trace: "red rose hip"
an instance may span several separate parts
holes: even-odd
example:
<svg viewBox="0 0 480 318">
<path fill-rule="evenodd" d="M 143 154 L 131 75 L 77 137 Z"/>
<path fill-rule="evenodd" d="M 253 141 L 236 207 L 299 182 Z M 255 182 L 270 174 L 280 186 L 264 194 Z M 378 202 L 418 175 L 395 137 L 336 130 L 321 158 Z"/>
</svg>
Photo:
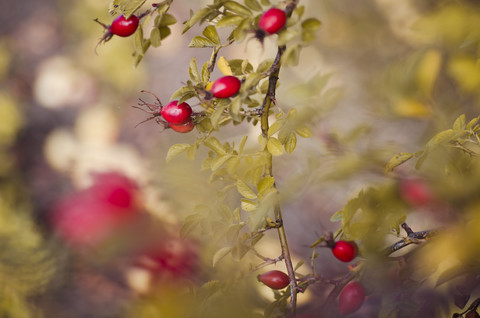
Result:
<svg viewBox="0 0 480 318">
<path fill-rule="evenodd" d="M 182 133 L 187 133 L 193 130 L 195 126 L 192 120 L 190 120 L 183 124 L 171 124 L 169 125 L 171 129 L 177 132 Z"/>
<path fill-rule="evenodd" d="M 161 110 L 161 115 L 169 124 L 178 125 L 186 123 L 191 120 L 192 108 L 185 102 L 178 104 L 177 100 L 171 102 L 165 106 Z"/>
<path fill-rule="evenodd" d="M 261 282 L 265 284 L 267 286 L 273 289 L 282 289 L 288 286 L 290 282 L 289 276 L 283 272 L 277 270 L 274 270 L 258 275 L 257 279 Z"/>
<path fill-rule="evenodd" d="M 413 206 L 421 206 L 430 203 L 433 199 L 433 194 L 431 190 L 425 181 L 421 179 L 405 179 L 400 181 L 399 188 L 400 195 L 403 200 L 407 203 Z"/>
<path fill-rule="evenodd" d="M 216 80 L 213 84 L 210 90 L 215 98 L 228 98 L 237 94 L 239 90 L 241 85 L 241 81 L 237 77 L 233 76 L 225 76 Z"/>
<path fill-rule="evenodd" d="M 365 297 L 365 290 L 363 286 L 358 282 L 351 282 L 345 286 L 342 290 L 339 295 L 338 310 L 341 315 L 347 315 L 356 311 L 361 307 L 364 301 Z"/>
<path fill-rule="evenodd" d="M 258 23 L 258 27 L 267 33 L 272 34 L 276 33 L 281 30 L 284 26 L 287 20 L 285 12 L 283 10 L 276 8 L 271 8 L 264 13 L 261 17 Z"/>
<path fill-rule="evenodd" d="M 343 240 L 335 243 L 334 247 L 332 248 L 332 252 L 337 259 L 344 262 L 349 262 L 351 261 L 356 257 L 357 253 L 357 247 L 355 243 L 353 242 L 347 241 L 343 241 Z"/>
<path fill-rule="evenodd" d="M 114 20 L 109 28 L 109 32 L 112 34 L 123 37 L 127 37 L 133 34 L 137 29 L 139 24 L 139 20 L 137 16 L 133 15 L 132 15 L 127 19 L 122 15 L 121 15 Z"/>
</svg>

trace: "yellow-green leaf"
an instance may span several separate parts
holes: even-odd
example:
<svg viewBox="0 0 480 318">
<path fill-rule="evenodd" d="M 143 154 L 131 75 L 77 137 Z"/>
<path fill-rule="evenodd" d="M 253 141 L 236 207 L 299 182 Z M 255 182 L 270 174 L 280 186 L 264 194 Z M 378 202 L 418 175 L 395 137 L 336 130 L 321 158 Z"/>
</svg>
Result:
<svg viewBox="0 0 480 318">
<path fill-rule="evenodd" d="M 302 125 L 302 126 L 297 127 L 296 130 L 295 130 L 298 135 L 304 138 L 308 138 L 312 136 L 312 134 L 309 128 L 307 127 Z"/>
<path fill-rule="evenodd" d="M 224 7 L 228 10 L 242 16 L 249 17 L 252 15 L 252 12 L 246 7 L 234 1 L 228 1 L 224 3 Z"/>
<path fill-rule="evenodd" d="M 220 155 L 211 161 L 211 170 L 213 171 L 217 170 L 221 167 L 222 167 L 225 162 L 233 156 L 230 155 Z"/>
<path fill-rule="evenodd" d="M 161 37 L 160 30 L 157 28 L 153 28 L 150 34 L 150 40 L 153 47 L 159 47 L 161 44 Z"/>
<path fill-rule="evenodd" d="M 216 30 L 214 26 L 213 25 L 209 25 L 203 30 L 202 34 L 209 40 L 214 44 L 219 45 L 220 43 L 220 39 Z"/>
<path fill-rule="evenodd" d="M 458 131 L 463 131 L 465 127 L 466 118 L 465 114 L 462 114 L 456 119 L 453 125 L 453 130 Z"/>
<path fill-rule="evenodd" d="M 266 176 L 259 182 L 257 186 L 258 192 L 260 194 L 262 194 L 269 189 L 272 188 L 275 183 L 275 181 L 274 177 L 270 176 Z"/>
<path fill-rule="evenodd" d="M 292 132 L 293 133 L 290 133 L 284 146 L 286 152 L 290 154 L 293 153 L 293 152 L 296 147 L 297 139 L 296 134 Z"/>
<path fill-rule="evenodd" d="M 180 154 L 188 149 L 191 145 L 189 144 L 184 143 L 182 144 L 175 144 L 170 147 L 167 153 L 166 160 L 168 162 L 169 162 Z"/>
<path fill-rule="evenodd" d="M 257 203 L 251 200 L 245 199 L 241 199 L 241 206 L 242 210 L 247 211 L 245 212 L 250 212 L 254 211 L 257 207 Z"/>
<path fill-rule="evenodd" d="M 230 65 L 226 58 L 224 56 L 220 56 L 218 59 L 217 64 L 220 71 L 225 75 L 233 75 Z"/>
<path fill-rule="evenodd" d="M 252 200 L 257 198 L 257 196 L 253 190 L 243 181 L 241 180 L 237 180 L 237 189 L 240 194 L 244 197 L 248 199 L 252 199 Z"/>
<path fill-rule="evenodd" d="M 391 171 L 396 167 L 402 164 L 407 161 L 413 157 L 413 154 L 411 153 L 404 152 L 397 154 L 392 158 L 389 161 L 386 166 L 385 173 L 387 173 Z"/>
<path fill-rule="evenodd" d="M 270 137 L 268 140 L 267 144 L 267 148 L 268 152 L 275 156 L 281 155 L 283 152 L 283 147 L 281 143 L 278 139 L 274 137 Z"/>
<path fill-rule="evenodd" d="M 209 147 L 211 149 L 217 153 L 217 154 L 222 155 L 226 154 L 226 152 L 224 148 L 218 139 L 214 137 L 208 137 L 204 142 L 205 146 Z"/>
<path fill-rule="evenodd" d="M 215 267 L 218 262 L 232 251 L 232 247 L 224 247 L 222 248 L 221 248 L 214 254 L 212 262 L 212 266 Z"/>
</svg>

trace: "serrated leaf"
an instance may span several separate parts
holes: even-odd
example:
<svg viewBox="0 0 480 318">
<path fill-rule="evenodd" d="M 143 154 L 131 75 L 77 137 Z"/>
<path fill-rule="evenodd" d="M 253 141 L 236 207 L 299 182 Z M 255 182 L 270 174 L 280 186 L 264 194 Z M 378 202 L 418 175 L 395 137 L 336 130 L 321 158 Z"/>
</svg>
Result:
<svg viewBox="0 0 480 318">
<path fill-rule="evenodd" d="M 225 57 L 224 56 L 220 56 L 218 59 L 217 64 L 220 71 L 225 75 L 233 75 L 232 70 L 229 63 Z"/>
<path fill-rule="evenodd" d="M 170 100 L 177 100 L 181 97 L 187 94 L 188 93 L 192 92 L 192 90 L 190 87 L 186 86 L 185 86 L 178 89 L 174 92 L 170 98 Z"/>
<path fill-rule="evenodd" d="M 309 128 L 303 125 L 298 127 L 295 130 L 298 135 L 304 138 L 308 138 L 312 136 L 312 133 Z"/>
<path fill-rule="evenodd" d="M 234 15 L 225 15 L 220 19 L 216 25 L 218 27 L 233 26 L 237 26 L 242 22 L 244 18 L 242 16 Z"/>
<path fill-rule="evenodd" d="M 246 17 L 250 17 L 253 15 L 252 14 L 251 10 L 244 6 L 234 1 L 228 1 L 223 4 L 223 5 L 226 9 L 239 15 Z"/>
<path fill-rule="evenodd" d="M 245 199 L 241 199 L 241 209 L 247 212 L 251 212 L 255 210 L 257 207 L 257 203 L 251 200 Z"/>
<path fill-rule="evenodd" d="M 412 153 L 403 152 L 398 154 L 391 158 L 387 164 L 385 169 L 385 173 L 387 173 L 393 171 L 393 169 L 407 161 L 414 157 Z"/>
<path fill-rule="evenodd" d="M 153 47 L 159 47 L 161 44 L 161 37 L 160 30 L 157 28 L 153 28 L 150 34 L 150 38 L 151 44 Z"/>
<path fill-rule="evenodd" d="M 186 21 L 184 27 L 182 31 L 182 34 L 189 30 L 191 27 L 203 19 L 215 10 L 209 7 L 207 7 L 199 10 L 194 13 L 189 20 Z"/>
<path fill-rule="evenodd" d="M 277 138 L 273 137 L 268 138 L 267 147 L 268 152 L 275 156 L 278 156 L 282 154 L 283 152 L 283 146 L 280 141 Z"/>
<path fill-rule="evenodd" d="M 215 252 L 215 253 L 212 260 L 212 266 L 215 267 L 218 262 L 232 251 L 232 247 L 224 247 Z"/>
<path fill-rule="evenodd" d="M 167 153 L 166 160 L 168 162 L 169 162 L 173 159 L 179 155 L 186 150 L 192 145 L 184 143 L 182 144 L 175 144 L 170 147 Z"/>
<path fill-rule="evenodd" d="M 453 125 L 453 130 L 458 131 L 463 131 L 465 127 L 466 118 L 465 114 L 462 114 L 456 119 Z"/>
<path fill-rule="evenodd" d="M 291 132 L 293 133 L 290 133 L 285 144 L 284 145 L 285 151 L 290 154 L 295 150 L 297 142 L 297 138 L 295 133 Z"/>
<path fill-rule="evenodd" d="M 194 81 L 199 82 L 201 81 L 200 76 L 198 72 L 198 69 L 196 59 L 194 56 L 193 58 L 191 58 L 189 66 L 189 72 L 190 78 Z"/>
<path fill-rule="evenodd" d="M 211 41 L 211 40 L 201 36 L 195 36 L 191 41 L 188 46 L 191 48 L 197 48 L 214 47 L 215 45 L 215 43 Z"/>
<path fill-rule="evenodd" d="M 220 39 L 216 30 L 215 26 L 211 25 L 209 25 L 203 30 L 202 34 L 214 44 L 218 45 L 222 44 L 220 42 Z"/>
<path fill-rule="evenodd" d="M 249 8 L 255 11 L 263 11 L 263 9 L 259 2 L 256 0 L 245 0 L 245 5 Z"/>
<path fill-rule="evenodd" d="M 204 145 L 211 149 L 218 154 L 222 155 L 226 154 L 226 152 L 224 148 L 218 139 L 212 136 L 210 137 L 209 137 L 204 141 Z"/>
<path fill-rule="evenodd" d="M 257 196 L 253 190 L 243 181 L 239 179 L 238 181 L 237 179 L 237 190 L 243 197 L 253 200 L 257 198 Z"/>
<path fill-rule="evenodd" d="M 262 194 L 274 186 L 275 182 L 275 181 L 274 177 L 270 176 L 266 176 L 258 183 L 257 188 L 259 194 Z"/>
</svg>

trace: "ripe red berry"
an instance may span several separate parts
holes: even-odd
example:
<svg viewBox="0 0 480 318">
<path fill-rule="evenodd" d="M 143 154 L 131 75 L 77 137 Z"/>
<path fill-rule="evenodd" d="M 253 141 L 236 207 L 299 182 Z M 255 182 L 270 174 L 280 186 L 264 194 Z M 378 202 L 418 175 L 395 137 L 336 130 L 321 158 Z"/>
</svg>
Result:
<svg viewBox="0 0 480 318">
<path fill-rule="evenodd" d="M 476 318 L 480 317 L 480 315 L 474 310 L 473 310 L 469 312 L 465 315 L 465 318 Z"/>
<path fill-rule="evenodd" d="M 287 20 L 285 12 L 283 10 L 276 8 L 271 8 L 264 13 L 261 17 L 258 23 L 259 28 L 269 34 L 273 34 L 276 33 L 283 28 Z"/>
<path fill-rule="evenodd" d="M 165 106 L 161 110 L 161 116 L 170 124 L 176 125 L 183 124 L 191 120 L 192 108 L 185 102 L 178 104 L 177 100 L 171 102 Z"/>
<path fill-rule="evenodd" d="M 341 315 L 346 315 L 354 312 L 358 310 L 362 305 L 364 301 L 365 297 L 365 290 L 363 286 L 358 282 L 350 282 L 343 288 L 339 295 L 338 310 Z"/>
<path fill-rule="evenodd" d="M 135 219 L 139 215 L 140 209 L 137 198 L 138 188 L 134 182 L 122 175 L 115 172 L 103 173 L 94 175 L 94 184 L 90 187 L 72 194 L 63 198 L 57 202 L 52 211 L 52 225 L 61 238 L 71 245 L 78 246 L 93 246 L 103 242 L 111 236 L 123 229 Z"/>
<path fill-rule="evenodd" d="M 272 271 L 267 272 L 257 276 L 258 280 L 263 283 L 267 286 L 273 289 L 282 289 L 288 286 L 290 282 L 289 276 L 283 272 L 281 271 L 276 270 L 272 270 Z"/>
<path fill-rule="evenodd" d="M 418 179 L 402 179 L 399 184 L 399 189 L 400 195 L 403 200 L 409 204 L 413 206 L 419 206 L 424 205 L 430 202 L 432 202 L 433 198 L 433 194 L 431 190 L 424 180 Z"/>
<path fill-rule="evenodd" d="M 357 247 L 355 243 L 350 241 L 345 241 L 341 240 L 341 241 L 336 242 L 333 248 L 332 247 L 332 252 L 336 258 L 344 262 L 349 262 L 353 260 L 356 256 L 357 254 Z"/>
<path fill-rule="evenodd" d="M 112 34 L 123 37 L 127 37 L 133 34 L 137 29 L 139 24 L 139 20 L 137 16 L 133 15 L 130 16 L 129 19 L 124 19 L 126 18 L 122 15 L 114 19 L 114 20 L 109 28 L 109 32 Z"/>
<path fill-rule="evenodd" d="M 213 84 L 210 90 L 215 98 L 228 98 L 237 94 L 239 90 L 241 85 L 241 81 L 237 77 L 233 76 L 225 76 L 216 80 Z"/>
<path fill-rule="evenodd" d="M 195 125 L 192 120 L 190 120 L 183 124 L 171 124 L 169 125 L 172 130 L 173 130 L 180 133 L 187 133 L 193 130 L 195 126 Z"/>
</svg>

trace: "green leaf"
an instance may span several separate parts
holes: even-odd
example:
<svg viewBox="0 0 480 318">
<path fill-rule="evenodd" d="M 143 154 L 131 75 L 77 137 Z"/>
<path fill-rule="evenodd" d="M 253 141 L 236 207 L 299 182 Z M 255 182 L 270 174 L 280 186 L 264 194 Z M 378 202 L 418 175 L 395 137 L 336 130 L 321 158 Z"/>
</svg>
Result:
<svg viewBox="0 0 480 318">
<path fill-rule="evenodd" d="M 268 140 L 267 144 L 267 148 L 268 152 L 275 156 L 281 155 L 283 152 L 283 147 L 281 143 L 278 139 L 274 137 L 270 137 Z"/>
<path fill-rule="evenodd" d="M 279 119 L 270 126 L 268 130 L 268 136 L 270 137 L 280 130 L 284 125 L 285 125 L 286 121 L 285 119 Z"/>
<path fill-rule="evenodd" d="M 160 36 L 162 40 L 169 36 L 171 33 L 171 32 L 170 28 L 165 26 L 160 26 L 162 27 L 159 27 L 160 32 Z"/>
<path fill-rule="evenodd" d="M 268 0 L 261 0 L 261 4 L 265 6 L 270 6 L 270 1 Z"/>
<path fill-rule="evenodd" d="M 202 34 L 215 45 L 220 45 L 220 39 L 217 32 L 215 27 L 213 25 L 209 25 L 203 30 Z"/>
<path fill-rule="evenodd" d="M 251 10 L 244 6 L 234 1 L 228 1 L 223 4 L 226 9 L 235 13 L 242 16 L 246 17 L 250 17 L 253 15 L 252 14 Z"/>
<path fill-rule="evenodd" d="M 245 0 L 245 5 L 249 8 L 255 11 L 263 11 L 263 9 L 259 2 L 256 0 Z"/>
<path fill-rule="evenodd" d="M 469 121 L 470 122 L 466 125 L 465 129 L 468 130 L 470 130 L 474 128 L 474 127 L 477 123 L 479 121 L 480 117 L 476 117 Z"/>
<path fill-rule="evenodd" d="M 303 260 L 302 260 L 298 262 L 294 268 L 294 271 L 297 271 L 300 267 L 304 265 L 305 261 Z"/>
<path fill-rule="evenodd" d="M 333 222 L 337 222 L 342 220 L 343 216 L 342 210 L 341 210 L 339 211 L 338 211 L 331 216 L 330 221 Z"/>
<path fill-rule="evenodd" d="M 286 65 L 287 66 L 294 66 L 298 65 L 299 59 L 299 53 L 300 47 L 297 45 L 292 45 L 288 47 L 287 48 L 282 58 L 282 64 Z"/>
<path fill-rule="evenodd" d="M 257 186 L 258 193 L 261 194 L 265 193 L 268 190 L 274 186 L 275 182 L 275 181 L 274 177 L 270 176 L 267 176 L 260 180 L 260 181 Z"/>
<path fill-rule="evenodd" d="M 253 200 L 257 198 L 257 196 L 253 190 L 243 181 L 239 179 L 238 181 L 237 179 L 237 191 L 244 197 L 248 199 L 252 199 Z"/>
<path fill-rule="evenodd" d="M 119 12 L 121 12 L 125 17 L 127 19 L 147 1 L 145 0 L 114 0 L 110 3 L 109 8 L 110 15 L 111 14 L 115 14 Z"/>
<path fill-rule="evenodd" d="M 175 24 L 177 22 L 176 18 L 172 15 L 168 13 L 165 13 L 162 17 L 160 21 L 158 26 L 167 26 Z"/>
<path fill-rule="evenodd" d="M 191 41 L 188 46 L 191 48 L 197 48 L 214 47 L 215 45 L 216 44 L 209 39 L 199 36 L 195 36 Z"/>
<path fill-rule="evenodd" d="M 193 89 L 187 86 L 185 86 L 178 89 L 174 92 L 170 98 L 170 100 L 177 100 L 184 96 L 185 95 L 193 93 L 196 93 L 192 90 Z"/>
<path fill-rule="evenodd" d="M 186 237 L 198 226 L 201 221 L 205 219 L 205 216 L 204 216 L 200 214 L 194 214 L 187 216 L 184 221 L 180 230 L 180 234 L 181 238 L 185 238 Z"/>
<path fill-rule="evenodd" d="M 251 212 L 255 210 L 257 207 L 257 203 L 251 200 L 245 199 L 241 199 L 241 209 L 247 212 Z"/>
<path fill-rule="evenodd" d="M 437 134 L 431 139 L 428 142 L 426 146 L 429 147 L 434 147 L 438 145 L 446 143 L 452 140 L 458 133 L 452 129 L 448 129 Z"/>
<path fill-rule="evenodd" d="M 219 119 L 220 121 L 221 116 L 224 112 L 224 111 L 229 105 L 229 103 L 224 103 L 220 104 L 220 102 L 216 107 L 214 111 L 210 117 L 211 122 L 214 129 L 218 129 Z"/>
<path fill-rule="evenodd" d="M 143 34 L 143 29 L 139 27 L 135 33 L 134 43 L 135 49 L 138 54 L 144 55 L 145 53 L 144 39 Z"/>
<path fill-rule="evenodd" d="M 213 267 L 215 267 L 218 262 L 232 251 L 232 247 L 223 247 L 216 251 L 213 257 L 212 264 Z"/>
<path fill-rule="evenodd" d="M 245 145 L 248 138 L 248 136 L 243 136 L 241 142 L 240 142 L 238 150 L 239 154 L 242 154 L 244 150 Z"/>
<path fill-rule="evenodd" d="M 274 59 L 265 59 L 267 60 L 263 60 L 258 66 L 256 70 L 256 72 L 261 74 L 262 73 L 266 72 L 272 65 L 274 61 Z"/>
<path fill-rule="evenodd" d="M 301 23 L 302 29 L 309 31 L 316 31 L 320 28 L 322 24 L 318 19 L 314 18 L 310 18 L 305 20 Z"/>
<path fill-rule="evenodd" d="M 196 144 L 192 144 L 186 151 L 186 155 L 189 160 L 194 160 L 196 155 L 197 149 L 198 151 L 198 145 Z"/>
<path fill-rule="evenodd" d="M 242 22 L 244 18 L 242 16 L 234 15 L 225 15 L 220 19 L 216 25 L 218 27 L 233 26 L 237 26 Z"/>
<path fill-rule="evenodd" d="M 273 217 L 273 211 L 275 206 L 278 202 L 278 192 L 272 191 L 267 194 L 261 201 L 258 206 L 249 216 L 248 220 L 250 229 L 254 231 L 261 227 L 264 223 L 267 216 L 272 215 Z"/>
<path fill-rule="evenodd" d="M 257 73 L 250 73 L 246 78 L 244 83 L 243 83 L 242 87 L 244 87 L 244 90 L 248 91 L 256 87 L 259 82 L 261 78 L 261 74 Z"/>
<path fill-rule="evenodd" d="M 278 45 L 285 45 L 289 42 L 298 37 L 299 33 L 297 30 L 290 29 L 286 29 L 280 33 L 277 41 Z"/>
<path fill-rule="evenodd" d="M 303 125 L 300 126 L 295 129 L 295 130 L 298 135 L 304 138 L 308 138 L 312 136 L 312 134 L 309 128 Z"/>
<path fill-rule="evenodd" d="M 150 40 L 153 47 L 159 47 L 161 44 L 161 37 L 160 30 L 157 28 L 153 28 L 150 34 Z"/>
<path fill-rule="evenodd" d="M 184 143 L 182 144 L 175 144 L 170 147 L 167 153 L 166 160 L 168 162 L 169 162 L 173 159 L 179 155 L 186 150 L 192 145 Z"/>
<path fill-rule="evenodd" d="M 196 59 L 194 56 L 190 61 L 189 70 L 189 74 L 191 79 L 196 82 L 200 82 L 201 81 L 200 76 L 198 70 Z"/>
<path fill-rule="evenodd" d="M 286 142 L 284 146 L 286 152 L 290 154 L 294 151 L 296 147 L 297 139 L 296 134 L 292 132 L 293 133 L 290 133 Z"/>
<path fill-rule="evenodd" d="M 463 131 L 465 127 L 466 118 L 465 114 L 462 114 L 456 119 L 453 125 L 453 130 L 458 131 Z"/>
<path fill-rule="evenodd" d="M 226 161 L 232 157 L 231 155 L 220 155 L 211 161 L 211 170 L 214 171 L 219 169 Z"/>
<path fill-rule="evenodd" d="M 411 153 L 403 152 L 398 154 L 397 154 L 392 158 L 391 158 L 387 164 L 385 169 L 385 173 L 387 173 L 393 171 L 393 169 L 407 161 L 412 158 L 413 158 L 413 154 Z"/>
<path fill-rule="evenodd" d="M 209 137 L 204 141 L 204 145 L 211 149 L 215 152 L 220 155 L 225 155 L 226 153 L 226 152 L 224 148 L 218 139 L 212 136 L 210 137 Z"/>
<path fill-rule="evenodd" d="M 233 100 L 229 109 L 229 112 L 233 120 L 239 122 L 241 118 L 240 115 L 240 113 L 242 102 L 241 98 L 238 96 Z"/>
<path fill-rule="evenodd" d="M 189 20 L 186 21 L 183 29 L 182 34 L 189 30 L 190 28 L 200 21 L 206 17 L 214 11 L 215 10 L 209 7 L 207 7 L 199 10 L 194 13 Z"/>
</svg>

